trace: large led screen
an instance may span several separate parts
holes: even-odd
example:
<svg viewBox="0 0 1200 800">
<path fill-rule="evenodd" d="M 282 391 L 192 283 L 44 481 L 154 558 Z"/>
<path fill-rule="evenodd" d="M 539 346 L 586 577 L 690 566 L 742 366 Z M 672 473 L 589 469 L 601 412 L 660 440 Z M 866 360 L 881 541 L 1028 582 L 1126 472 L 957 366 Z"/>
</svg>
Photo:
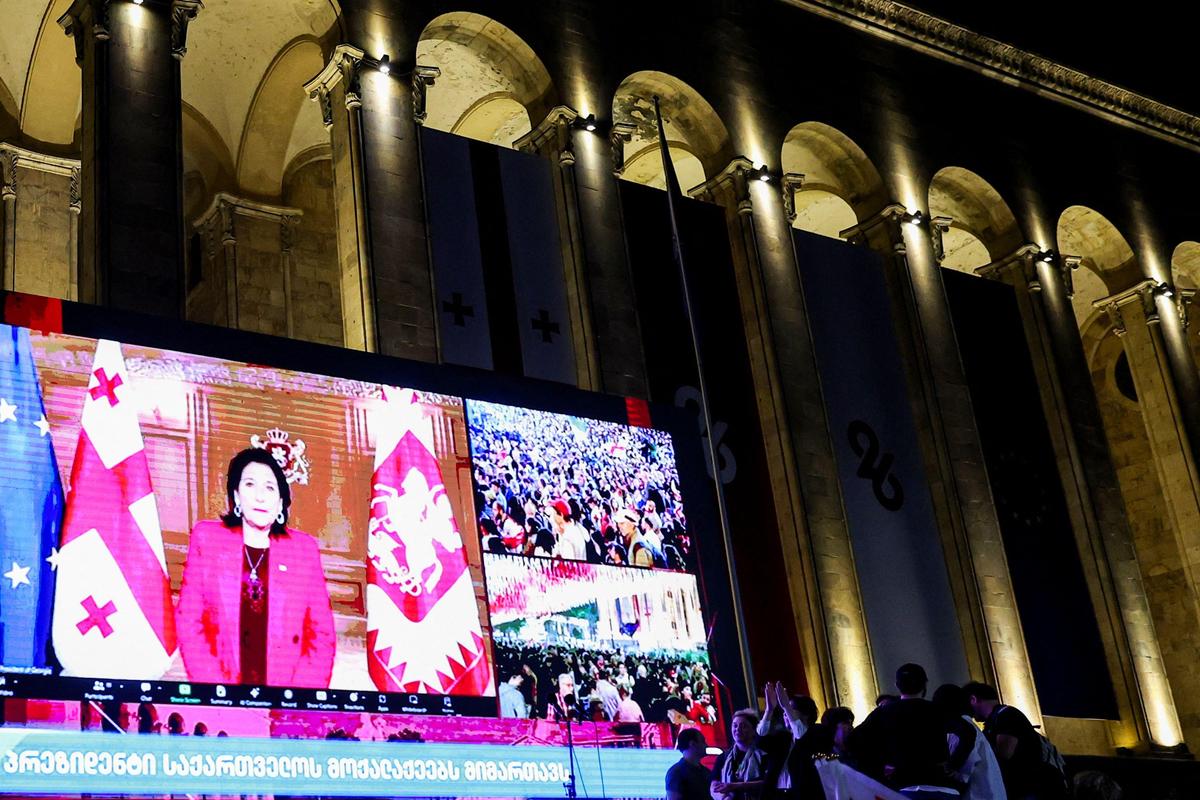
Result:
<svg viewBox="0 0 1200 800">
<path fill-rule="evenodd" d="M 548 748 L 550 762 L 570 737 L 565 722 L 584 727 L 592 745 L 658 750 L 655 771 L 682 727 L 699 727 L 719 742 L 723 709 L 708 647 L 711 625 L 701 589 L 695 532 L 685 512 L 675 440 L 663 430 L 474 399 L 393 383 L 328 376 L 126 342 L 0 324 L 0 730 L 187 735 L 193 749 L 215 739 L 457 743 Z M 15 749 L 0 753 L 0 770 L 29 778 Z M 555 768 L 528 768 L 553 785 Z M 83 751 L 75 738 L 61 752 Z"/>
</svg>

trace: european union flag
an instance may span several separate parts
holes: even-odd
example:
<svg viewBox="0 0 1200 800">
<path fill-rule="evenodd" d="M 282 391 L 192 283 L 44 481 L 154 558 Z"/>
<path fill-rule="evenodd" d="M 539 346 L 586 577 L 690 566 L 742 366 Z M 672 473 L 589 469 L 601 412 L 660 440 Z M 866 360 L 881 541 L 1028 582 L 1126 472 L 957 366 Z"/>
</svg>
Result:
<svg viewBox="0 0 1200 800">
<path fill-rule="evenodd" d="M 8 667 L 47 667 L 55 579 L 51 559 L 59 540 L 63 509 L 63 493 L 27 329 L 0 324 L 0 509 L 0 664 Z"/>
</svg>

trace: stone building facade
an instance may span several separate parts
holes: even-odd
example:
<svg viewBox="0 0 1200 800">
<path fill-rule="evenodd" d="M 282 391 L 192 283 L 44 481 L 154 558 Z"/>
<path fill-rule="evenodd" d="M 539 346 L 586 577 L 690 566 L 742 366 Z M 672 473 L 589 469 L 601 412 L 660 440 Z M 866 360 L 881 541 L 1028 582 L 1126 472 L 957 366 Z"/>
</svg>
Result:
<svg viewBox="0 0 1200 800">
<path fill-rule="evenodd" d="M 882 255 L 895 301 L 915 415 L 969 669 L 1035 718 L 1042 718 L 972 404 L 946 297 L 943 268 L 1013 286 L 1118 710 L 1113 720 L 1044 716 L 1045 728 L 1067 753 L 1167 752 L 1200 747 L 1200 327 L 1187 324 L 1200 274 L 1200 208 L 1190 187 L 1200 176 L 1200 118 L 887 0 L 769 0 L 698 4 L 685 15 L 668 2 L 636 9 L 574 0 L 543 3 L 395 0 L 52 0 L 8 5 L 0 47 L 3 287 L 431 362 L 444 358 L 427 218 L 421 127 L 543 156 L 551 166 L 577 387 L 644 398 L 649 384 L 619 199 L 621 180 L 664 187 L 651 99 L 661 98 L 670 153 L 685 191 L 724 210 L 791 611 L 779 623 L 797 644 L 805 683 L 820 703 L 866 709 L 885 676 L 876 676 L 789 229 L 843 238 Z"/>
</svg>

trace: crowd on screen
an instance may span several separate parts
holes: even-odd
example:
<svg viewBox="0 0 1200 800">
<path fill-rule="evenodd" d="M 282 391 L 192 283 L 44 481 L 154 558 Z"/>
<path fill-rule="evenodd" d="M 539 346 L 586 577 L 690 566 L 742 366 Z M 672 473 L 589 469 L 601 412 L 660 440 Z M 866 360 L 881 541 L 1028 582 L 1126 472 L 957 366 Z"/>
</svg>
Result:
<svg viewBox="0 0 1200 800">
<path fill-rule="evenodd" d="M 1084 771 L 1068 782 L 1063 758 L 1020 709 L 1001 703 L 996 688 L 979 682 L 940 685 L 927 699 L 928 679 L 921 665 L 905 664 L 896 671 L 896 694 L 880 695 L 872 712 L 856 724 L 854 712 L 844 707 L 828 708 L 821 715 L 813 698 L 789 693 L 780 683 L 765 686 L 766 710 L 746 709 L 732 715 L 729 747 L 711 768 L 702 763 L 708 746 L 703 732 L 696 727 L 680 730 L 676 742 L 682 757 L 666 774 L 666 800 L 804 800 L 826 798 L 825 783 L 838 786 L 836 797 L 895 797 L 879 788 L 878 783 L 900 796 L 914 800 L 1068 800 L 1120 800 L 1121 790 L 1104 774 Z M 822 781 L 822 774 L 838 780 Z"/>
<path fill-rule="evenodd" d="M 470 430 L 478 523 L 485 551 L 489 552 L 681 570 L 691 567 L 693 548 L 683 507 L 670 437 L 657 431 L 488 404 L 470 414 Z"/>
<path fill-rule="evenodd" d="M 565 720 L 569 714 L 570 719 L 634 723 L 667 721 L 677 728 L 688 725 L 710 725 L 716 721 L 717 713 L 712 695 L 713 680 L 708 664 L 679 655 L 627 654 L 614 650 L 581 650 L 558 647 L 498 645 L 495 649 L 496 671 L 500 679 L 501 716 Z"/>
</svg>

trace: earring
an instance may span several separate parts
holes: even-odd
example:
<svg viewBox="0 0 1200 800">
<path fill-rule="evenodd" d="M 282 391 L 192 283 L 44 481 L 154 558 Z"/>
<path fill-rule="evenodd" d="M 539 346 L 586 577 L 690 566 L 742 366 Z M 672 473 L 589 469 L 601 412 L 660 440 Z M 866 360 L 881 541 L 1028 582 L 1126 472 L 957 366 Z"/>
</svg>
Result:
<svg viewBox="0 0 1200 800">
<path fill-rule="evenodd" d="M 242 511 L 240 503 L 235 502 L 233 510 L 234 515 L 238 517 L 242 517 Z"/>
<path fill-rule="evenodd" d="M 285 517 L 282 509 L 277 515 L 276 522 L 282 526 L 285 522 Z"/>
</svg>

